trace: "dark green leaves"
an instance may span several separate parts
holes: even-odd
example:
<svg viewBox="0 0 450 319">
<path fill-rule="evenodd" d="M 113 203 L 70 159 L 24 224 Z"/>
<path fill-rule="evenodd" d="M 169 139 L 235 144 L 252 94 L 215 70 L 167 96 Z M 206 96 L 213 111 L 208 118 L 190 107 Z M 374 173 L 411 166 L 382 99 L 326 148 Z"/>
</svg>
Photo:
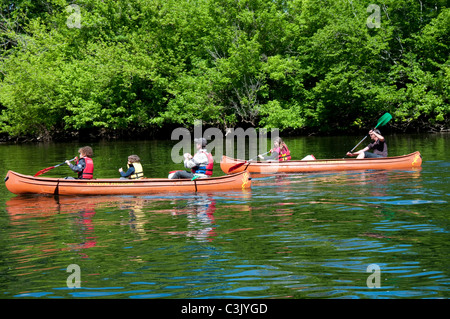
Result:
<svg viewBox="0 0 450 319">
<path fill-rule="evenodd" d="M 0 130 L 12 136 L 42 136 L 50 138 L 62 131 L 70 132 L 85 129 L 109 131 L 144 130 L 174 125 L 191 126 L 197 120 L 222 128 L 243 125 L 327 133 L 352 130 L 368 129 L 366 125 L 387 111 L 394 116 L 390 126 L 401 130 L 422 128 L 440 130 L 448 127 L 450 78 L 449 43 L 450 10 L 443 7 L 445 1 L 386 0 L 373 11 L 368 10 L 371 1 L 352 1 L 180 0 L 80 0 L 75 3 L 63 0 L 35 1 L 2 1 L 0 99 Z M 377 19 L 367 20 L 371 14 L 379 14 Z"/>
</svg>

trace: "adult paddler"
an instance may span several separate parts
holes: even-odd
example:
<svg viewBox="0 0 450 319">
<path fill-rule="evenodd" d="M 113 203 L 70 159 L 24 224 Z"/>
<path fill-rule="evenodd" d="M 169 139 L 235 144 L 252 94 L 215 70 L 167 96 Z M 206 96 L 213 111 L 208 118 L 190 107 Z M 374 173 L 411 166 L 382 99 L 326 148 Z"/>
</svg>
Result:
<svg viewBox="0 0 450 319">
<path fill-rule="evenodd" d="M 193 157 L 191 154 L 187 153 L 184 154 L 184 166 L 192 171 L 189 172 L 181 170 L 176 172 L 169 175 L 169 178 L 174 179 L 191 179 L 195 177 L 198 178 L 205 178 L 211 176 L 213 173 L 213 166 L 214 162 L 212 156 L 206 149 L 207 142 L 205 138 L 195 138 L 194 141 L 197 151 Z"/>
<path fill-rule="evenodd" d="M 347 153 L 347 156 L 357 156 L 357 159 L 387 157 L 388 155 L 387 145 L 385 139 L 381 134 L 381 132 L 377 129 L 373 130 L 369 130 L 369 134 L 373 142 L 366 147 L 354 153 L 350 152 Z M 373 150 L 373 153 L 368 151 Z"/>
</svg>

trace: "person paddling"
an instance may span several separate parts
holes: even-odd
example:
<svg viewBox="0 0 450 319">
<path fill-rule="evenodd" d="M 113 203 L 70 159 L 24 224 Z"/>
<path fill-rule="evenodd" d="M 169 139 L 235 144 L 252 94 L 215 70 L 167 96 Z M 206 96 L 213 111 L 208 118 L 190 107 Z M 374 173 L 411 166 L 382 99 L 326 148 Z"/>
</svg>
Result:
<svg viewBox="0 0 450 319">
<path fill-rule="evenodd" d="M 191 172 L 185 171 L 177 171 L 169 175 L 169 178 L 174 179 L 191 179 L 195 177 L 198 178 L 205 178 L 211 176 L 213 173 L 213 166 L 214 162 L 212 156 L 206 149 L 207 142 L 205 138 L 198 138 L 194 140 L 197 151 L 194 156 L 188 153 L 184 153 L 184 166 L 189 169 L 191 169 Z"/>
<path fill-rule="evenodd" d="M 290 152 L 285 142 L 279 137 L 276 137 L 274 141 L 274 148 L 270 150 L 271 154 L 271 155 L 265 157 L 261 155 L 258 155 L 259 158 L 265 160 L 269 161 L 272 160 L 277 160 L 281 162 L 290 160 L 291 158 Z"/>
<path fill-rule="evenodd" d="M 138 155 L 130 155 L 129 157 L 128 155 L 128 160 L 127 167 L 128 169 L 125 173 L 122 168 L 118 169 L 121 176 L 120 179 L 138 179 L 143 178 L 144 174 L 143 172 L 143 168 L 140 162 L 140 159 Z"/>
<path fill-rule="evenodd" d="M 93 179 L 94 166 L 93 159 L 92 161 L 93 151 L 90 146 L 84 146 L 78 150 L 80 157 L 77 161 L 76 165 L 71 164 L 69 160 L 65 161 L 65 162 L 73 171 L 78 173 L 78 179 Z M 67 179 L 71 179 L 74 177 L 67 177 Z"/>
<path fill-rule="evenodd" d="M 387 157 L 388 155 L 387 144 L 384 137 L 383 137 L 378 129 L 373 130 L 369 130 L 369 134 L 373 142 L 364 148 L 358 151 L 353 153 L 351 152 L 347 152 L 347 156 L 357 156 L 357 159 L 370 158 L 374 158 Z M 373 153 L 369 151 L 373 149 Z"/>
</svg>

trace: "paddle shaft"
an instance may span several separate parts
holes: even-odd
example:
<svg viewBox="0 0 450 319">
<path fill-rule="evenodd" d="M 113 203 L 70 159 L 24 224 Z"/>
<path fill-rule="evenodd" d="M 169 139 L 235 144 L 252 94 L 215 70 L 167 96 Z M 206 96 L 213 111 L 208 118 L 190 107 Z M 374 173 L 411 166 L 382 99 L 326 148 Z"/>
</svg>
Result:
<svg viewBox="0 0 450 319">
<path fill-rule="evenodd" d="M 66 161 L 65 161 L 62 163 L 58 164 L 52 167 L 54 168 L 58 167 L 64 164 L 66 164 Z M 77 158 L 72 158 L 74 159 L 69 160 L 70 162 L 76 159 Z"/>
<path fill-rule="evenodd" d="M 244 163 L 239 163 L 233 166 L 228 170 L 228 174 L 240 167 L 246 164 L 247 163 L 248 163 L 247 168 L 249 164 L 250 166 L 250 162 L 258 158 L 258 156 L 260 156 L 268 154 L 270 151 L 267 152 L 262 154 L 261 154 L 254 158 L 247 161 L 242 162 Z"/>
<path fill-rule="evenodd" d="M 352 153 L 368 136 L 369 135 L 366 135 L 352 150 L 349 152 Z"/>
<path fill-rule="evenodd" d="M 251 163 L 251 161 L 255 159 L 260 156 L 268 154 L 268 153 L 272 151 L 269 151 L 263 154 L 258 155 L 256 158 L 249 160 L 247 165 L 246 166 L 244 170 L 246 170 Z"/>
<path fill-rule="evenodd" d="M 55 168 L 62 165 L 66 164 L 66 161 L 65 161 L 62 163 L 58 164 L 52 167 Z M 70 158 L 69 162 L 73 161 L 78 157 L 75 157 L 71 159 Z"/>
<path fill-rule="evenodd" d="M 254 158 L 249 160 L 248 162 L 252 161 L 256 159 L 260 156 L 266 155 L 267 154 L 271 152 L 270 149 L 268 152 L 261 154 Z"/>
</svg>

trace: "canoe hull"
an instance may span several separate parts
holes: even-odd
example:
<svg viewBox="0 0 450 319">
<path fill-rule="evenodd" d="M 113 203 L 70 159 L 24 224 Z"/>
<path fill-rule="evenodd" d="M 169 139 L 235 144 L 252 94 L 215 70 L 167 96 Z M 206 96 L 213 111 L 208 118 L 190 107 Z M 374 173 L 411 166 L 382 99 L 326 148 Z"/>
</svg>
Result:
<svg viewBox="0 0 450 319">
<path fill-rule="evenodd" d="M 271 162 L 252 162 L 248 165 L 244 160 L 234 159 L 223 155 L 220 165 L 222 170 L 226 173 L 233 167 L 239 164 L 246 163 L 232 171 L 232 173 L 241 172 L 246 170 L 252 173 L 268 174 L 281 172 L 286 173 L 297 173 L 306 172 L 329 171 L 360 170 L 374 169 L 374 170 L 397 169 L 407 169 L 420 167 L 422 163 L 422 158 L 420 152 L 415 152 L 410 154 L 401 156 L 382 158 L 372 158 L 358 159 L 354 158 L 336 159 L 331 159 L 299 161 Z"/>
<path fill-rule="evenodd" d="M 5 181 L 5 185 L 9 191 L 15 194 L 39 194 L 62 195 L 124 195 L 145 194 L 167 192 L 200 192 L 221 191 L 237 189 L 246 189 L 251 187 L 251 180 L 248 172 L 238 172 L 235 174 L 225 176 L 197 179 L 193 181 L 186 179 L 143 179 L 135 180 L 101 179 L 85 180 L 54 178 L 36 177 L 20 174 L 13 171 L 8 171 Z"/>
</svg>

